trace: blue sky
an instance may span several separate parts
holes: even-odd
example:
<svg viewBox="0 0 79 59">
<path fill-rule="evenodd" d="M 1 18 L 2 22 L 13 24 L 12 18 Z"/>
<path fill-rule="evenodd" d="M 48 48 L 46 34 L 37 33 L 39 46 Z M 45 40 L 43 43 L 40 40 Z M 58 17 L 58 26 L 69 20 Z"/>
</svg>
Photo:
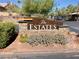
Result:
<svg viewBox="0 0 79 59">
<path fill-rule="evenodd" d="M 8 3 L 9 1 L 19 6 L 20 6 L 22 5 L 17 3 L 18 0 L 0 0 L 0 3 Z"/>
<path fill-rule="evenodd" d="M 55 2 L 57 6 L 57 7 L 62 8 L 62 7 L 66 7 L 71 4 L 74 5 L 75 5 L 79 4 L 79 0 L 55 0 Z"/>
<path fill-rule="evenodd" d="M 58 8 L 66 7 L 71 4 L 73 5 L 77 5 L 79 2 L 79 0 L 55 0 L 55 3 Z M 21 5 L 16 2 L 19 0 L 0 0 L 1 4 L 2 3 L 10 1 L 19 6 Z"/>
</svg>

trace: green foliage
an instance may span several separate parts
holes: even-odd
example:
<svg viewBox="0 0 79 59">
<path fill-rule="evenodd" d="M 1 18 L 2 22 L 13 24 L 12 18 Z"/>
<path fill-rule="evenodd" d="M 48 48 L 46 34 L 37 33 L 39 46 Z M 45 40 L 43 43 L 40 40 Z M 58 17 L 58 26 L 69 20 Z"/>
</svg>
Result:
<svg viewBox="0 0 79 59">
<path fill-rule="evenodd" d="M 41 14 L 45 14 L 43 15 L 48 14 L 48 12 L 52 9 L 53 5 L 53 0 L 24 0 L 23 11 L 25 14 L 34 14 L 36 13 Z"/>
<path fill-rule="evenodd" d="M 67 43 L 66 40 L 65 36 L 60 34 L 57 34 L 53 36 L 54 42 L 54 43 L 59 44 L 66 44 Z"/>
<path fill-rule="evenodd" d="M 69 14 L 75 12 L 76 7 L 72 5 L 69 5 L 66 10 L 66 13 Z"/>
<path fill-rule="evenodd" d="M 27 34 L 21 34 L 20 37 L 20 42 L 24 43 L 27 42 L 28 37 Z"/>
<path fill-rule="evenodd" d="M 77 4 L 75 9 L 77 10 L 74 11 L 79 12 L 79 3 Z"/>
<path fill-rule="evenodd" d="M 0 22 L 0 48 L 5 48 L 9 43 L 10 38 L 15 34 L 15 24 L 14 24 L 10 22 Z"/>
<path fill-rule="evenodd" d="M 57 16 L 61 16 L 70 15 L 68 14 L 72 13 L 76 11 L 76 9 L 79 9 L 77 7 L 72 5 L 68 5 L 67 7 L 64 7 L 60 9 L 58 8 L 54 9 L 56 10 L 52 12 L 51 15 Z"/>
<path fill-rule="evenodd" d="M 20 12 L 20 8 L 15 5 L 12 4 L 10 5 L 7 7 L 6 6 L 7 10 L 7 11 L 12 12 L 20 13 L 18 12 Z"/>
<path fill-rule="evenodd" d="M 66 37 L 64 35 L 58 34 L 53 35 L 51 34 L 52 33 L 48 34 L 42 33 L 44 34 L 35 35 L 31 35 L 28 40 L 27 42 L 31 45 L 34 46 L 40 45 L 39 44 L 48 46 L 49 45 L 54 44 L 58 44 L 65 45 L 67 42 Z"/>
</svg>

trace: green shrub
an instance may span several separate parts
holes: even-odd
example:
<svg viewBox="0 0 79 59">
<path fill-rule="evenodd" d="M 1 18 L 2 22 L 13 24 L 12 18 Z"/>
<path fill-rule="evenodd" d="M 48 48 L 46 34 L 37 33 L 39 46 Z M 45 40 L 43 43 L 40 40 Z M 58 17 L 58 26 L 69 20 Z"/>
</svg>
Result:
<svg viewBox="0 0 79 59">
<path fill-rule="evenodd" d="M 53 35 L 52 33 L 48 34 L 42 33 L 43 34 L 32 35 L 30 36 L 27 42 L 28 43 L 33 46 L 36 46 L 40 44 L 43 45 L 47 46 L 55 43 L 55 44 L 59 44 L 64 45 L 67 43 L 67 38 L 64 37 L 66 36 L 59 34 L 57 34 Z"/>
<path fill-rule="evenodd" d="M 57 44 L 63 44 L 63 45 L 67 43 L 67 39 L 64 35 L 58 34 L 57 34 L 53 36 L 53 42 Z"/>
<path fill-rule="evenodd" d="M 15 33 L 16 25 L 11 22 L 0 22 L 0 48 L 4 48 L 7 47 L 8 43 L 9 44 L 10 39 L 14 34 L 15 36 L 16 31 Z"/>
<path fill-rule="evenodd" d="M 27 34 L 21 34 L 20 37 L 20 42 L 24 43 L 27 42 L 28 37 Z"/>
</svg>

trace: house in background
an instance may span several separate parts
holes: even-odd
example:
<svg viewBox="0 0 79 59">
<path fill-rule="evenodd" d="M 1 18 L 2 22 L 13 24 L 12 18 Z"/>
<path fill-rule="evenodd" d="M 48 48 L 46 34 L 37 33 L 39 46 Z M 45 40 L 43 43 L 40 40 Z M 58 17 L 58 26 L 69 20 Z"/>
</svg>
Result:
<svg viewBox="0 0 79 59">
<path fill-rule="evenodd" d="M 6 7 L 10 4 L 7 3 L 0 3 L 0 12 L 4 12 L 7 11 Z"/>
<path fill-rule="evenodd" d="M 15 8 L 19 8 L 17 6 L 11 3 L 0 3 L 0 16 L 16 16 L 17 14 L 18 13 L 14 13 L 16 12 L 12 10 Z"/>
<path fill-rule="evenodd" d="M 68 19 L 66 20 L 71 21 L 79 21 L 79 12 L 73 12 L 75 13 L 71 13 L 68 15 L 67 16 Z"/>
</svg>

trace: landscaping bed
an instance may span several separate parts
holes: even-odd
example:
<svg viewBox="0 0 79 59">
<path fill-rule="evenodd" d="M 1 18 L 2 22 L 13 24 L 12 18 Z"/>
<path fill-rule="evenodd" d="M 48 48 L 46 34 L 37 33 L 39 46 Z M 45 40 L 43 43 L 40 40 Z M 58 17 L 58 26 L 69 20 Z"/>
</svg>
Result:
<svg viewBox="0 0 79 59">
<path fill-rule="evenodd" d="M 60 28 L 59 30 L 47 31 L 40 31 L 42 32 L 38 31 L 40 32 L 37 31 L 26 31 L 19 33 L 18 37 L 16 39 L 11 45 L 4 49 L 0 50 L 0 51 L 5 52 L 7 52 L 12 53 L 10 52 L 15 53 L 13 52 L 18 53 L 16 52 L 20 53 L 18 52 L 25 53 L 38 52 L 59 52 L 70 51 L 75 50 L 73 51 L 78 51 L 79 47 L 78 49 L 79 45 L 79 42 L 78 44 L 79 41 L 78 42 L 79 39 L 76 35 L 76 33 L 75 32 L 71 32 L 67 29 L 69 28 Z M 67 43 L 63 44 L 61 44 L 56 42 L 62 42 L 60 41 L 55 42 L 57 43 L 53 43 L 51 40 L 52 44 L 47 43 L 49 44 L 46 43 L 42 44 L 43 43 L 42 41 L 41 44 L 35 43 L 39 41 L 37 40 L 35 40 L 37 41 L 31 44 L 29 44 L 28 40 L 29 42 L 29 37 L 33 35 L 34 35 L 41 33 L 42 34 L 43 33 L 44 33 L 48 35 L 49 34 L 53 34 L 51 35 L 56 34 L 58 34 L 59 33 L 63 35 L 64 35 L 64 36 L 66 40 L 65 42 Z M 45 42 L 49 42 L 50 39 L 46 41 Z M 61 36 L 58 37 L 63 38 Z M 46 39 L 48 37 L 47 35 Z M 32 39 L 34 40 L 33 37 Z"/>
<path fill-rule="evenodd" d="M 50 30 L 39 30 L 41 31 L 35 30 L 37 31 L 29 30 L 31 31 L 27 30 L 24 30 L 20 32 L 19 31 L 19 35 L 18 32 L 16 30 L 16 22 L 15 24 L 12 22 L 1 22 L 0 25 L 1 23 L 0 28 L 0 33 L 1 31 L 0 35 L 2 32 L 2 35 L 0 36 L 1 40 L 0 43 L 1 41 L 0 46 L 1 47 L 0 51 L 3 52 L 28 52 L 39 51 L 43 51 L 41 52 L 46 51 L 44 52 L 49 51 L 60 51 L 61 49 L 61 51 L 65 49 L 69 49 L 78 48 L 79 46 L 79 37 L 76 36 L 78 36 L 77 33 L 73 32 L 69 32 L 71 31 L 67 28 L 62 28 Z M 4 49 L 1 48 L 6 48 Z M 3 35 L 4 33 L 4 37 Z M 18 37 L 17 35 L 18 33 Z M 5 40 L 2 40 L 3 39 Z"/>
<path fill-rule="evenodd" d="M 64 29 L 64 27 L 62 32 L 62 29 L 56 30 L 58 29 L 50 30 L 52 31 L 48 31 L 42 30 L 44 31 L 28 31 L 28 30 L 21 33 L 20 34 L 20 39 L 19 37 L 20 41 L 20 42 L 24 43 L 28 43 L 33 46 L 44 45 L 49 46 L 47 45 L 58 44 L 64 45 L 68 43 L 69 39 L 68 40 L 69 36 L 65 35 L 69 33 L 68 29 Z"/>
</svg>

